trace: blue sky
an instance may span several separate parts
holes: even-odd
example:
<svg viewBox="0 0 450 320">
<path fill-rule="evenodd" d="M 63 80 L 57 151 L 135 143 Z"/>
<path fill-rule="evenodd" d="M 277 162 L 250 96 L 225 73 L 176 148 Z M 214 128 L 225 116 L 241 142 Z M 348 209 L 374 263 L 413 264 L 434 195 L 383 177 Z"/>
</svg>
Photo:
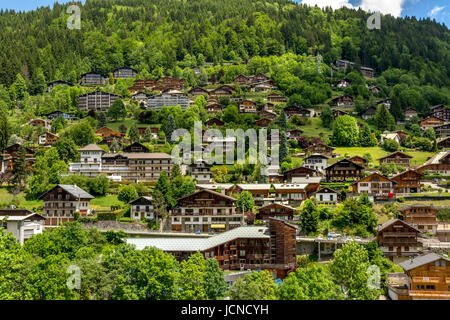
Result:
<svg viewBox="0 0 450 320">
<path fill-rule="evenodd" d="M 442 22 L 450 27 L 450 0 L 296 0 L 296 1 L 312 5 L 317 4 L 320 6 L 331 6 L 337 8 L 342 6 L 355 7 L 361 6 L 364 10 L 379 11 L 385 14 L 389 13 L 395 16 L 405 16 L 428 17 L 435 18 L 438 22 Z M 0 0 L 0 8 L 6 9 L 25 10 L 33 10 L 40 6 L 45 6 L 52 5 L 57 0 Z M 71 2 L 71 0 L 58 0 L 59 3 L 64 3 Z"/>
</svg>

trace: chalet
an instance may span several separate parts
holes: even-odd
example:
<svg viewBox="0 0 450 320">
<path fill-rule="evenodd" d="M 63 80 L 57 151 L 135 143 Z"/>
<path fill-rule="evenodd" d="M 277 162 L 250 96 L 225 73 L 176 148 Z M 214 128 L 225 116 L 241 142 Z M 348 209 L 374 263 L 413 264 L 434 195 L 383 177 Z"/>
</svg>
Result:
<svg viewBox="0 0 450 320">
<path fill-rule="evenodd" d="M 424 130 L 428 128 L 432 128 L 444 125 L 444 120 L 441 119 L 433 116 L 429 117 L 427 117 L 427 118 L 421 121 L 419 121 L 419 125 L 422 130 Z"/>
<path fill-rule="evenodd" d="M 256 75 L 252 77 L 252 81 L 255 82 L 265 82 L 270 80 L 268 76 L 267 76 L 263 73 L 260 73 L 256 74 Z"/>
<path fill-rule="evenodd" d="M 128 146 L 123 149 L 123 152 L 128 153 L 147 153 L 151 151 L 147 148 L 147 147 L 140 143 L 136 142 L 135 142 Z"/>
<path fill-rule="evenodd" d="M 440 173 L 440 174 L 445 176 L 450 175 L 450 151 L 446 150 L 447 151 L 442 151 L 437 154 L 430 159 L 417 169 L 417 171 L 423 174 L 428 171 L 428 174 Z"/>
<path fill-rule="evenodd" d="M 210 96 L 216 97 L 217 96 L 231 96 L 235 91 L 232 87 L 225 85 L 223 85 L 215 89 L 209 91 Z"/>
<path fill-rule="evenodd" d="M 437 227 L 437 231 L 436 236 L 440 242 L 450 242 L 450 224 L 446 223 L 439 223 Z"/>
<path fill-rule="evenodd" d="M 107 77 L 101 74 L 93 72 L 89 72 L 81 75 L 81 82 L 80 80 L 81 85 L 91 86 L 98 85 L 105 85 L 106 81 L 107 81 Z"/>
<path fill-rule="evenodd" d="M 450 149 L 450 137 L 448 136 L 446 137 L 437 139 L 437 147 L 440 149 Z"/>
<path fill-rule="evenodd" d="M 272 203 L 267 205 L 263 206 L 258 209 L 258 213 L 256 215 L 256 219 L 264 221 L 268 221 L 270 217 L 271 218 L 277 218 L 287 220 L 292 220 L 294 215 L 295 215 L 297 210 L 295 208 L 285 205 L 278 203 Z"/>
<path fill-rule="evenodd" d="M 384 143 L 385 140 L 393 140 L 400 144 L 401 140 L 402 142 L 402 137 L 397 132 L 394 132 L 390 133 L 384 133 L 380 135 L 380 143 Z"/>
<path fill-rule="evenodd" d="M 46 146 L 47 145 L 51 145 L 55 143 L 58 140 L 59 136 L 48 131 L 39 136 L 39 144 L 42 145 Z"/>
<path fill-rule="evenodd" d="M 334 149 L 335 148 L 326 145 L 322 143 L 311 144 L 307 149 L 307 153 L 308 152 L 312 154 L 319 154 L 324 155 L 329 157 L 332 156 Z"/>
<path fill-rule="evenodd" d="M 59 117 L 61 117 L 67 120 L 71 120 L 76 119 L 76 117 L 68 113 L 63 112 L 59 111 L 55 111 L 50 113 L 49 113 L 46 115 L 47 119 L 51 120 L 55 119 Z"/>
<path fill-rule="evenodd" d="M 367 67 L 362 66 L 361 69 L 361 71 L 364 77 L 374 78 L 374 69 Z"/>
<path fill-rule="evenodd" d="M 337 109 L 333 109 L 332 111 L 334 120 L 336 120 L 337 117 L 345 115 L 348 115 L 348 113 L 344 111 Z"/>
<path fill-rule="evenodd" d="M 47 85 L 47 92 L 50 93 L 52 89 L 53 88 L 60 85 L 61 86 L 68 86 L 72 87 L 74 85 L 70 83 L 65 81 L 59 80 L 51 82 Z"/>
<path fill-rule="evenodd" d="M 304 181 L 304 178 L 309 177 L 320 176 L 320 172 L 314 169 L 303 166 L 302 167 L 298 167 L 284 172 L 284 180 L 288 183 L 295 183 L 299 181 Z"/>
<path fill-rule="evenodd" d="M 417 112 L 416 110 L 412 108 L 409 108 L 404 111 L 405 119 L 407 121 L 411 121 L 413 118 L 418 116 Z"/>
<path fill-rule="evenodd" d="M 353 193 L 358 194 L 367 193 L 371 198 L 380 197 L 393 197 L 394 187 L 396 182 L 388 178 L 377 173 L 373 173 L 368 176 L 363 178 L 356 182 L 352 184 Z"/>
<path fill-rule="evenodd" d="M 0 209 L 0 229 L 3 228 L 14 236 L 18 242 L 22 245 L 30 238 L 35 235 L 42 233 L 45 219 L 43 215 L 38 214 L 25 209 Z"/>
<path fill-rule="evenodd" d="M 246 85 L 251 81 L 250 78 L 250 77 L 240 74 L 234 79 L 234 83 L 239 85 L 242 86 Z"/>
<path fill-rule="evenodd" d="M 335 66 L 338 68 L 347 69 L 349 67 L 353 68 L 355 64 L 354 62 L 351 62 L 347 60 L 346 60 L 339 59 L 335 61 Z"/>
<path fill-rule="evenodd" d="M 381 89 L 377 86 L 371 86 L 367 89 L 373 94 L 380 93 L 381 91 Z"/>
<path fill-rule="evenodd" d="M 449 137 L 450 135 L 450 123 L 434 127 L 434 130 L 437 137 Z"/>
<path fill-rule="evenodd" d="M 419 234 L 422 233 L 418 229 L 399 219 L 395 219 L 386 222 L 378 227 L 377 232 L 377 241 L 382 252 L 390 259 L 396 263 L 405 259 L 405 257 L 418 255 L 421 248 L 421 244 L 418 239 Z"/>
<path fill-rule="evenodd" d="M 308 198 L 313 195 L 316 191 L 320 189 L 320 183 L 321 177 L 308 177 L 301 180 L 299 178 L 299 182 L 288 184 L 289 183 L 273 184 L 275 192 L 275 201 L 281 201 L 285 203 L 294 204 L 294 205 L 299 204 L 304 200 Z"/>
<path fill-rule="evenodd" d="M 44 200 L 43 210 L 45 218 L 46 216 L 45 225 L 47 227 L 56 227 L 65 222 L 74 221 L 74 215 L 77 211 L 81 216 L 85 216 L 91 213 L 90 206 L 90 202 L 94 197 L 76 185 L 65 185 L 59 184 L 54 187 L 43 194 L 38 198 Z"/>
<path fill-rule="evenodd" d="M 323 204 L 336 204 L 338 201 L 338 192 L 332 189 L 327 187 L 323 187 L 315 193 L 315 197 L 318 203 Z"/>
<path fill-rule="evenodd" d="M 368 160 L 360 156 L 356 155 L 357 156 L 354 156 L 348 159 L 354 163 L 358 164 L 364 167 L 366 167 L 368 163 Z"/>
<path fill-rule="evenodd" d="M 186 81 L 185 79 L 179 79 L 167 76 L 164 76 L 160 78 L 160 80 L 155 83 L 153 89 L 156 90 L 160 91 L 175 90 L 184 90 L 185 85 Z"/>
<path fill-rule="evenodd" d="M 208 238 L 202 237 L 194 237 L 186 238 L 174 237 L 170 238 L 166 237 L 132 238 L 127 239 L 127 243 L 136 245 L 137 249 L 142 249 L 145 247 L 155 247 L 163 251 L 171 253 L 179 261 L 185 260 L 192 254 L 199 252 L 206 258 L 215 258 L 218 262 L 220 268 L 224 270 L 264 270 L 273 271 L 277 278 L 284 279 L 288 273 L 295 270 L 296 262 L 296 228 L 279 219 L 269 218 L 268 226 L 243 226 Z"/>
<path fill-rule="evenodd" d="M 445 121 L 450 121 L 450 108 L 445 107 L 443 104 L 439 104 L 441 105 L 432 106 L 431 109 L 431 116 L 434 117 L 441 119 Z"/>
<path fill-rule="evenodd" d="M 303 133 L 303 131 L 299 129 L 291 129 L 293 130 L 288 130 L 286 133 L 288 139 L 297 139 L 301 137 Z"/>
<path fill-rule="evenodd" d="M 14 166 L 15 162 L 17 161 L 19 148 L 20 148 L 20 144 L 13 144 L 3 150 L 1 156 L 2 156 L 1 165 L 1 173 L 12 173 Z M 36 159 L 34 157 L 35 152 L 29 148 L 25 147 L 25 158 L 27 163 L 27 167 L 31 170 L 33 166 Z"/>
<path fill-rule="evenodd" d="M 347 79 L 343 79 L 338 81 L 337 86 L 339 88 L 347 88 L 351 86 L 351 81 Z"/>
<path fill-rule="evenodd" d="M 449 259 L 433 252 L 427 254 L 415 257 L 410 260 L 401 262 L 400 265 L 405 271 L 405 280 L 401 287 L 391 286 L 388 287 L 390 299 L 397 300 L 450 300 L 450 291 L 449 287 L 450 271 L 450 259 Z"/>
<path fill-rule="evenodd" d="M 205 123 L 206 127 L 211 127 L 215 125 L 215 126 L 220 127 L 224 126 L 224 122 L 220 120 L 217 118 L 212 118 L 208 120 Z"/>
<path fill-rule="evenodd" d="M 168 107 L 173 106 L 179 106 L 183 109 L 186 109 L 190 107 L 190 100 L 188 96 L 180 91 L 168 91 L 170 92 L 165 92 L 161 94 L 150 96 L 147 101 L 147 108 L 151 110 L 159 110 L 166 106 Z"/>
<path fill-rule="evenodd" d="M 139 92 L 131 96 L 131 99 L 140 103 L 144 103 L 144 106 L 150 96 L 147 94 L 143 92 Z"/>
<path fill-rule="evenodd" d="M 279 95 L 279 94 L 276 93 L 272 93 L 268 95 L 267 100 L 267 101 L 272 102 L 279 102 L 283 103 L 287 102 L 287 97 Z"/>
<path fill-rule="evenodd" d="M 355 103 L 354 102 L 353 98 L 349 95 L 342 95 L 331 100 L 332 104 L 338 106 L 338 107 L 343 106 L 351 106 Z"/>
<path fill-rule="evenodd" d="M 304 166 L 307 168 L 313 169 L 319 172 L 323 172 L 327 166 L 327 163 L 328 157 L 324 155 L 320 154 L 311 154 L 311 155 L 305 158 L 304 161 Z"/>
<path fill-rule="evenodd" d="M 406 132 L 402 130 L 398 130 L 394 132 L 397 133 L 399 137 L 400 141 L 401 142 L 405 140 L 409 134 Z"/>
<path fill-rule="evenodd" d="M 88 93 L 78 96 L 78 108 L 87 112 L 89 111 L 93 111 L 97 112 L 100 111 L 104 112 L 108 111 L 113 102 L 122 98 L 120 96 L 97 90 L 98 91 Z"/>
<path fill-rule="evenodd" d="M 394 194 L 402 194 L 417 193 L 421 191 L 421 187 L 420 180 L 423 175 L 419 172 L 414 170 L 407 170 L 394 176 L 391 180 L 395 181 L 396 183 L 394 186 Z"/>
<path fill-rule="evenodd" d="M 397 210 L 402 213 L 404 221 L 420 230 L 421 232 L 425 233 L 429 233 L 436 234 L 437 230 L 438 223 L 437 218 L 437 213 L 440 211 L 434 207 L 423 204 L 418 203 L 401 208 Z"/>
<path fill-rule="evenodd" d="M 410 162 L 413 157 L 404 153 L 400 151 L 397 151 L 378 159 L 380 163 L 380 165 L 389 163 L 393 163 L 404 167 L 408 167 L 410 166 Z"/>
<path fill-rule="evenodd" d="M 187 166 L 186 174 L 190 176 L 194 179 L 199 183 L 209 183 L 211 180 L 211 169 L 213 165 L 204 160 L 197 160 Z"/>
<path fill-rule="evenodd" d="M 267 179 L 269 183 L 279 183 L 283 182 L 283 176 L 284 175 L 280 174 L 280 166 L 278 165 L 265 165 L 267 166 L 262 166 L 261 170 L 262 170 L 261 174 L 267 176 Z"/>
<path fill-rule="evenodd" d="M 274 104 L 270 102 L 266 102 L 263 106 L 263 107 L 262 111 L 266 111 L 273 112 L 275 106 Z"/>
<path fill-rule="evenodd" d="M 145 88 L 144 87 L 133 85 L 135 86 L 128 87 L 127 91 L 128 90 L 132 95 L 135 95 L 142 92 Z"/>
<path fill-rule="evenodd" d="M 376 112 L 376 108 L 372 107 L 369 107 L 369 108 L 365 110 L 365 111 L 361 113 L 361 118 L 363 118 L 365 120 L 369 119 L 375 116 Z"/>
<path fill-rule="evenodd" d="M 191 95 L 196 96 L 205 95 L 209 95 L 209 92 L 206 90 L 200 87 L 195 87 L 191 89 L 188 93 Z"/>
<path fill-rule="evenodd" d="M 177 200 L 177 204 L 173 209 L 171 215 L 172 230 L 184 232 L 198 232 L 225 231 L 244 225 L 244 213 L 236 213 L 236 199 L 210 190 L 205 189 L 197 191 L 190 195 L 184 197 Z"/>
<path fill-rule="evenodd" d="M 115 79 L 122 79 L 135 78 L 137 75 L 138 71 L 132 68 L 127 67 L 123 67 L 121 68 L 116 69 L 113 71 L 113 75 Z"/>
<path fill-rule="evenodd" d="M 278 117 L 276 113 L 272 111 L 266 110 L 265 109 L 263 110 L 258 112 L 261 117 L 273 120 L 277 118 Z"/>
<path fill-rule="evenodd" d="M 131 219 L 140 221 L 145 219 L 158 220 L 158 218 L 157 214 L 154 210 L 153 202 L 153 198 L 148 196 L 142 196 L 130 202 L 130 217 Z"/>
<path fill-rule="evenodd" d="M 224 109 L 223 105 L 222 105 L 218 103 L 210 103 L 206 105 L 206 109 L 208 113 L 215 114 L 220 111 L 223 111 Z"/>
<path fill-rule="evenodd" d="M 111 135 L 119 137 L 123 137 L 123 134 L 110 128 L 106 126 L 100 127 L 102 128 L 97 129 L 95 133 L 97 136 L 104 137 Z"/>
<path fill-rule="evenodd" d="M 256 120 L 254 122 L 255 125 L 260 127 L 267 128 L 270 124 L 272 121 L 271 119 L 263 118 Z"/>
<path fill-rule="evenodd" d="M 276 87 L 273 80 L 269 80 L 264 82 L 258 83 L 254 83 L 250 84 L 251 91 L 256 92 L 267 92 L 277 88 Z"/>
<path fill-rule="evenodd" d="M 40 118 L 34 118 L 36 119 L 31 119 L 31 120 L 26 123 L 34 127 L 42 127 L 45 129 L 49 130 L 51 126 L 50 122 L 44 119 Z"/>
<path fill-rule="evenodd" d="M 342 159 L 334 164 L 329 166 L 325 168 L 326 176 L 326 180 L 332 182 L 337 181 L 356 180 L 360 180 L 362 177 L 362 172 L 364 169 L 364 167 L 351 161 L 347 159 Z"/>
<path fill-rule="evenodd" d="M 300 116 L 300 115 L 302 108 L 294 105 L 291 105 L 284 108 L 284 111 L 287 117 L 290 118 L 294 115 L 296 115 Z"/>
<path fill-rule="evenodd" d="M 239 112 L 244 113 L 256 113 L 257 111 L 257 107 L 255 102 L 250 100 L 243 100 L 239 105 Z"/>
</svg>

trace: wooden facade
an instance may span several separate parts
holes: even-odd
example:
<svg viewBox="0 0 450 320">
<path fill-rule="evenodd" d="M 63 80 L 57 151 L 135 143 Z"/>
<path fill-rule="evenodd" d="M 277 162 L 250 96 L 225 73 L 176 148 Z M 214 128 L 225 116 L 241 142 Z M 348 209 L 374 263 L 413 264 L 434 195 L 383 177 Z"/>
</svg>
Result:
<svg viewBox="0 0 450 320">
<path fill-rule="evenodd" d="M 413 157 L 404 153 L 400 151 L 397 151 L 379 159 L 380 163 L 380 165 L 384 164 L 393 163 L 407 168 L 408 167 L 410 166 L 410 161 Z"/>
<path fill-rule="evenodd" d="M 208 120 L 205 123 L 206 127 L 211 127 L 215 125 L 215 126 L 220 127 L 224 126 L 224 122 L 220 120 L 217 118 L 212 118 Z"/>
<path fill-rule="evenodd" d="M 353 192 L 357 194 L 367 193 L 369 195 L 376 197 L 388 197 L 393 194 L 394 186 L 396 182 L 392 180 L 377 173 L 374 173 L 360 180 L 352 185 Z"/>
<path fill-rule="evenodd" d="M 300 179 L 313 176 L 319 176 L 320 174 L 317 170 L 310 168 L 302 166 L 303 167 L 298 167 L 284 172 L 284 180 L 289 183 L 297 182 L 295 181 L 300 178 Z"/>
<path fill-rule="evenodd" d="M 429 117 L 427 117 L 427 118 L 421 121 L 419 121 L 419 125 L 422 130 L 424 130 L 428 128 L 433 128 L 438 126 L 442 126 L 444 124 L 444 120 L 441 119 L 433 116 Z"/>
<path fill-rule="evenodd" d="M 350 180 L 359 180 L 363 177 L 362 174 L 364 167 L 351 161 L 347 159 L 343 159 L 334 164 L 329 166 L 325 169 L 326 175 L 326 180 L 329 181 L 334 182 Z"/>
<path fill-rule="evenodd" d="M 272 121 L 271 119 L 263 118 L 257 120 L 255 120 L 254 123 L 256 126 L 263 127 L 265 128 L 269 126 Z"/>
<path fill-rule="evenodd" d="M 417 193 L 421 191 L 421 187 L 420 180 L 423 175 L 421 173 L 414 170 L 407 170 L 392 177 L 392 181 L 398 182 L 394 186 L 394 194 L 402 194 Z"/>
<path fill-rule="evenodd" d="M 421 231 L 403 221 L 398 219 L 394 219 L 387 222 L 380 226 L 377 231 L 377 241 L 384 254 L 392 260 L 396 257 L 404 257 L 417 255 L 421 249 L 421 244 L 417 239 Z"/>
<path fill-rule="evenodd" d="M 437 213 L 440 211 L 435 207 L 422 204 L 415 204 L 398 209 L 398 211 L 402 213 L 404 221 L 420 230 L 421 232 L 425 233 L 429 233 L 436 234 L 437 230 L 438 223 L 437 218 Z"/>
<path fill-rule="evenodd" d="M 271 218 L 280 218 L 286 220 L 292 220 L 295 213 L 296 213 L 296 209 L 295 208 L 278 203 L 272 203 L 267 205 L 266 205 L 258 209 L 258 213 L 256 215 L 256 219 L 260 220 L 267 221 Z"/>
<path fill-rule="evenodd" d="M 319 154 L 324 155 L 329 157 L 332 156 L 334 149 L 333 147 L 328 146 L 323 143 L 316 143 L 311 145 L 307 148 L 307 152 L 314 154 Z"/>
</svg>

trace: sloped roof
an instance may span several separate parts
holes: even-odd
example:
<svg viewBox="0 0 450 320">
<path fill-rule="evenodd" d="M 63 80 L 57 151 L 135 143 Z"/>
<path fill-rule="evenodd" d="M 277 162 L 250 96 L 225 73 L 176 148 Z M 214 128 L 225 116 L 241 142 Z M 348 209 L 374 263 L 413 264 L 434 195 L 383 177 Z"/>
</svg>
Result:
<svg viewBox="0 0 450 320">
<path fill-rule="evenodd" d="M 40 199 L 46 194 L 56 188 L 59 187 L 61 188 L 72 195 L 77 198 L 88 199 L 94 199 L 95 197 L 91 195 L 76 185 L 67 185 L 59 184 L 46 192 L 39 197 L 39 199 Z"/>
<path fill-rule="evenodd" d="M 202 192 L 206 192 L 217 196 L 223 198 L 228 199 L 226 200 L 236 201 L 236 199 L 232 197 L 217 192 L 209 189 L 201 189 L 203 190 L 199 190 L 191 194 L 178 199 L 176 200 L 178 201 L 182 200 L 200 193 Z"/>
<path fill-rule="evenodd" d="M 399 264 L 405 271 L 409 271 L 416 268 L 429 263 L 442 259 L 446 261 L 450 261 L 450 259 L 443 257 L 433 252 L 431 253 L 420 256 L 418 256 L 412 259 L 399 263 Z"/>
<path fill-rule="evenodd" d="M 322 193 L 334 193 L 338 194 L 338 192 L 328 187 L 324 187 L 319 190 L 315 192 L 315 194 Z"/>
<path fill-rule="evenodd" d="M 151 202 L 152 200 L 153 202 L 153 198 L 149 196 L 142 196 L 130 202 L 129 203 L 129 204 L 133 204 L 139 200 L 144 199 Z"/>
<path fill-rule="evenodd" d="M 402 220 L 398 219 L 393 219 L 386 222 L 378 227 L 377 231 L 381 231 L 398 221 L 407 226 L 415 230 L 420 233 L 422 232 L 413 226 L 409 224 Z"/>
<path fill-rule="evenodd" d="M 105 152 L 104 150 L 95 144 L 90 144 L 78 150 L 81 151 L 100 151 Z"/>
<path fill-rule="evenodd" d="M 394 152 L 378 159 L 379 160 L 380 160 L 393 157 L 393 156 L 397 155 L 397 154 L 402 156 L 402 158 L 409 158 L 409 159 L 413 158 L 413 157 L 405 153 L 400 151 L 395 151 L 397 152 Z"/>
<path fill-rule="evenodd" d="M 270 238 L 267 233 L 268 229 L 266 226 L 242 226 L 219 234 L 208 238 L 192 237 L 161 237 L 139 238 L 128 238 L 126 243 L 136 245 L 136 249 L 142 249 L 146 247 L 155 247 L 164 251 L 185 251 L 189 252 L 204 251 L 230 241 L 241 238 Z"/>
<path fill-rule="evenodd" d="M 416 208 L 427 207 L 437 210 L 438 210 L 438 209 L 431 205 L 428 205 L 417 203 L 415 204 L 414 204 L 406 206 L 403 207 L 398 209 L 398 211 L 404 211 L 412 208 Z"/>
</svg>

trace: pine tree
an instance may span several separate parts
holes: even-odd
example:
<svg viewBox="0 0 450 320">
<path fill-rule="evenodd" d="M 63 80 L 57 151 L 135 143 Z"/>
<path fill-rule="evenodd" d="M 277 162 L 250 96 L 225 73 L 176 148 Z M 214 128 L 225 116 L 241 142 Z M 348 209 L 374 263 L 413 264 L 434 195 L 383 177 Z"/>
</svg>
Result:
<svg viewBox="0 0 450 320">
<path fill-rule="evenodd" d="M 11 128 L 8 120 L 8 116 L 6 110 L 1 110 L 0 108 L 0 150 L 1 150 L 5 149 L 8 145 L 8 141 L 10 137 L 11 133 Z"/>
<path fill-rule="evenodd" d="M 133 124 L 130 128 L 128 134 L 129 139 L 134 143 L 135 142 L 140 142 L 140 138 L 138 130 L 136 124 Z"/>
<path fill-rule="evenodd" d="M 170 114 L 165 124 L 164 130 L 163 130 L 166 135 L 167 141 L 170 143 L 172 143 L 172 134 L 176 129 L 176 123 L 173 115 L 171 114 Z"/>
<path fill-rule="evenodd" d="M 119 150 L 119 145 L 116 139 L 117 138 L 113 138 L 113 139 L 111 143 L 110 150 L 115 153 Z"/>
<path fill-rule="evenodd" d="M 151 142 L 153 137 L 152 136 L 151 130 L 148 126 L 144 133 L 144 135 L 142 141 L 145 142 L 149 143 Z"/>
<path fill-rule="evenodd" d="M 286 114 L 284 110 L 282 110 L 279 118 L 279 125 L 281 129 L 286 130 L 287 126 L 287 118 Z"/>
<path fill-rule="evenodd" d="M 12 184 L 13 186 L 12 193 L 17 194 L 23 191 L 26 179 L 28 175 L 26 157 L 26 151 L 25 147 L 21 145 L 17 152 L 17 157 L 14 163 L 12 173 Z"/>
</svg>

